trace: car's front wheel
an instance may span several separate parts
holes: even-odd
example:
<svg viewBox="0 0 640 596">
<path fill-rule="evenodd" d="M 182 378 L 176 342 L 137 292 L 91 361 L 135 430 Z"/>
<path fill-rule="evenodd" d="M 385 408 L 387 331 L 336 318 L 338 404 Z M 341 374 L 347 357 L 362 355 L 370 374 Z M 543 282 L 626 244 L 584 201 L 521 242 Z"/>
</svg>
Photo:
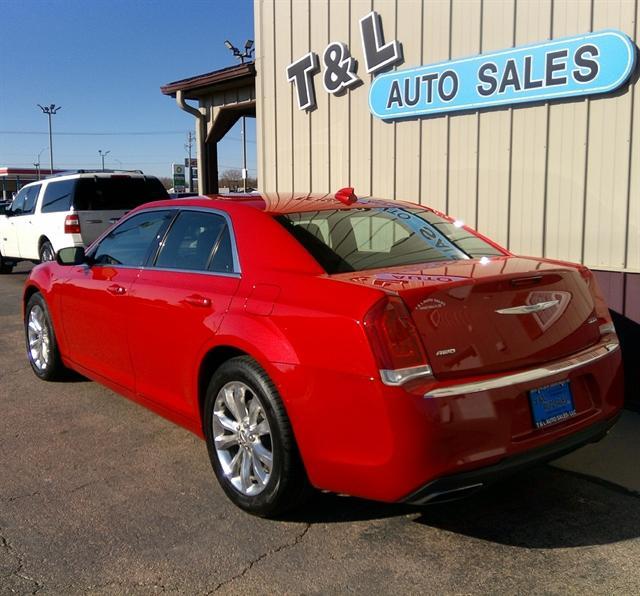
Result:
<svg viewBox="0 0 640 596">
<path fill-rule="evenodd" d="M 230 359 L 219 368 L 211 380 L 206 394 L 204 428 L 209 454 L 214 471 L 225 493 L 239 507 L 253 514 L 268 517 L 277 516 L 300 504 L 311 491 L 287 415 L 275 386 L 262 368 L 251 357 L 243 356 Z"/>
<path fill-rule="evenodd" d="M 61 360 L 55 335 L 49 312 L 45 301 L 40 293 L 35 293 L 30 298 L 26 305 L 24 322 L 27 353 L 29 361 L 33 370 L 38 377 L 44 380 L 50 381 L 62 378 L 66 370 Z"/>
</svg>

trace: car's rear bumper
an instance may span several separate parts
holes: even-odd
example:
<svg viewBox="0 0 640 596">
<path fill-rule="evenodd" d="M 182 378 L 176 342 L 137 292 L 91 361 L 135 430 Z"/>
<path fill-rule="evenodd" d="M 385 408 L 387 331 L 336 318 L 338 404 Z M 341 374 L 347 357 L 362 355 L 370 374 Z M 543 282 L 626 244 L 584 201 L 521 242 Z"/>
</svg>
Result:
<svg viewBox="0 0 640 596">
<path fill-rule="evenodd" d="M 600 421 L 583 430 L 550 444 L 516 455 L 508 457 L 495 464 L 468 471 L 442 477 L 432 480 L 406 497 L 401 501 L 418 505 L 452 500 L 466 496 L 521 470 L 561 457 L 587 444 L 601 440 L 618 420 L 619 414 L 612 418 Z"/>
<path fill-rule="evenodd" d="M 604 337 L 598 344 L 562 360 L 524 371 L 511 371 L 505 374 L 443 381 L 416 379 L 400 387 L 387 386 L 373 378 L 342 374 L 337 376 L 328 371 L 312 371 L 304 383 L 283 389 L 283 394 L 301 396 L 287 404 L 310 481 L 320 489 L 390 502 L 402 502 L 417 494 L 426 498 L 429 494 L 464 488 L 474 484 L 487 484 L 494 470 L 496 480 L 513 467 L 556 457 L 602 435 L 600 431 L 618 414 L 623 404 L 621 354 L 614 337 Z M 570 384 L 575 414 L 555 423 L 537 427 L 533 418 L 530 394 L 541 387 L 566 382 Z M 483 481 L 475 480 L 477 474 L 484 476 Z"/>
</svg>

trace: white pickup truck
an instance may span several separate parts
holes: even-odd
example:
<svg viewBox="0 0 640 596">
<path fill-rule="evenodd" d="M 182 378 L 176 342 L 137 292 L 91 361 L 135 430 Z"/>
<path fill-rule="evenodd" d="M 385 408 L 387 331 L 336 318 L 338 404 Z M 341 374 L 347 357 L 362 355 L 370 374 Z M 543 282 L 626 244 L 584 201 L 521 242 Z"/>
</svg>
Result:
<svg viewBox="0 0 640 596">
<path fill-rule="evenodd" d="M 18 193 L 11 204 L 0 216 L 0 273 L 10 273 L 17 262 L 25 260 L 35 262 L 52 260 L 59 249 L 72 246 L 87 246 L 112 224 L 134 207 L 149 201 L 168 198 L 167 192 L 157 178 L 138 171 L 97 171 L 79 170 L 75 172 L 59 174 L 24 186 Z"/>
</svg>

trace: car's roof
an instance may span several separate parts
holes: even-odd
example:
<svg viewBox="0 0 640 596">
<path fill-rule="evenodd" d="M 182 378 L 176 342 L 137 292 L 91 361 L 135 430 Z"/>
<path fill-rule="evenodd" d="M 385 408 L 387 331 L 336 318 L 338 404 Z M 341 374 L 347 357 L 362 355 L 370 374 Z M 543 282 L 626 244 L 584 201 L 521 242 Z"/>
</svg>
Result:
<svg viewBox="0 0 640 596">
<path fill-rule="evenodd" d="M 81 170 L 79 171 L 68 171 L 46 176 L 39 180 L 30 181 L 29 183 L 22 186 L 22 188 L 36 184 L 44 184 L 59 181 L 65 181 L 70 179 L 91 178 L 130 178 L 143 179 L 155 178 L 157 176 L 145 174 L 141 171 L 125 170 L 120 171 L 110 170 L 105 171 L 97 170 Z"/>
<path fill-rule="evenodd" d="M 267 193 L 260 193 L 225 195 L 202 195 L 191 197 L 158 201 L 142 206 L 146 207 L 175 206 L 179 204 L 183 206 L 216 208 L 224 210 L 238 206 L 247 207 L 273 214 L 282 214 L 315 211 L 369 207 L 378 207 L 397 206 L 404 202 L 398 201 L 375 199 L 368 197 L 359 198 L 356 202 L 348 204 L 336 199 L 335 194 L 304 193 L 286 192 L 271 192 Z M 418 206 L 411 203 L 412 207 Z"/>
</svg>

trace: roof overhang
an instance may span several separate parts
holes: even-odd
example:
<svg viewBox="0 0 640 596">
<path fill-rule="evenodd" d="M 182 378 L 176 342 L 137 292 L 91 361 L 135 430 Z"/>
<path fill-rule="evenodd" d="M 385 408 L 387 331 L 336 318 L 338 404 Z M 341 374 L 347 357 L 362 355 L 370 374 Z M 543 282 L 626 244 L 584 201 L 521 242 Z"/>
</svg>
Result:
<svg viewBox="0 0 640 596">
<path fill-rule="evenodd" d="M 182 91 L 186 99 L 199 99 L 204 96 L 208 95 L 215 91 L 222 91 L 226 89 L 234 89 L 244 85 L 255 85 L 256 70 L 253 62 L 248 62 L 173 82 L 167 84 L 161 87 L 161 93 L 175 98 L 177 91 Z"/>
<path fill-rule="evenodd" d="M 38 169 L 34 168 L 0 167 L 0 177 L 23 176 L 32 176 L 37 177 L 38 175 L 45 176 L 49 175 L 50 171 L 48 167 L 42 167 Z M 66 170 L 53 169 L 53 173 L 60 173 Z"/>
</svg>

